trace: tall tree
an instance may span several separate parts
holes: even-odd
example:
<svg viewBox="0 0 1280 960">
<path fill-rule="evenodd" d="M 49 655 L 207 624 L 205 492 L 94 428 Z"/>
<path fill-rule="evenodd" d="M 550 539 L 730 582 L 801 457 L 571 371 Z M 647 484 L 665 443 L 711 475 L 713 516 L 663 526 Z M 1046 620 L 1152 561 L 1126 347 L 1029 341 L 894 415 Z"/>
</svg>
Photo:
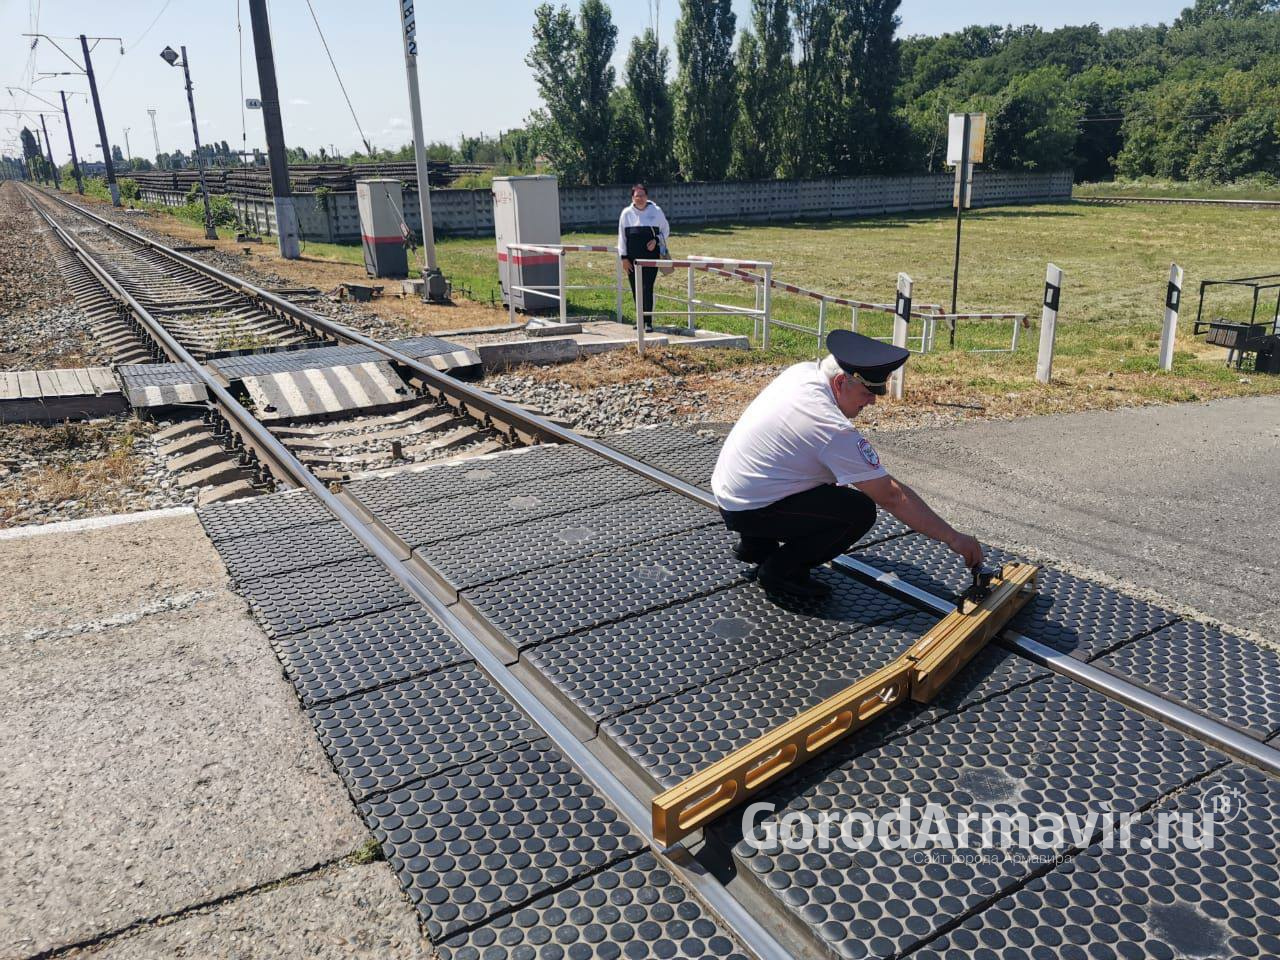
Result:
<svg viewBox="0 0 1280 960">
<path fill-rule="evenodd" d="M 782 163 L 782 140 L 791 75 L 791 56 L 792 44 L 789 20 L 788 0 L 752 0 L 752 27 L 741 34 L 736 60 L 737 98 L 737 114 L 734 126 L 730 175 L 739 179 L 764 179 L 776 176 Z"/>
<path fill-rule="evenodd" d="M 783 172 L 785 176 L 802 178 L 826 175 L 832 171 L 827 149 L 827 131 L 830 126 L 830 103 L 835 95 L 831 43 L 835 12 L 829 0 L 789 0 L 798 57 L 795 68 L 783 143 Z"/>
<path fill-rule="evenodd" d="M 659 47 L 657 36 L 652 29 L 647 29 L 642 36 L 633 38 L 625 69 L 627 85 L 633 101 L 640 133 L 635 162 L 643 179 L 657 181 L 670 180 L 674 169 L 674 111 L 669 87 L 666 80 L 669 62 L 667 50 Z"/>
<path fill-rule="evenodd" d="M 732 49 L 736 26 L 731 0 L 681 0 L 681 16 L 676 27 L 676 45 L 679 68 L 676 86 L 676 153 L 683 175 L 689 180 L 719 180 L 726 175 L 730 158 L 730 138 L 724 134 L 733 127 L 736 98 Z"/>
<path fill-rule="evenodd" d="M 534 45 L 525 60 L 533 71 L 545 107 L 530 118 L 530 124 L 553 165 L 566 179 L 600 183 L 607 179 L 611 167 L 610 132 L 612 113 L 610 98 L 617 74 L 609 64 L 616 46 L 617 32 L 608 7 L 600 0 L 583 0 L 576 21 L 566 5 L 556 8 L 547 2 L 535 9 Z"/>
<path fill-rule="evenodd" d="M 896 12 L 901 0 L 835 0 L 831 44 L 827 59 L 831 81 L 830 113 L 825 120 L 826 151 L 832 172 L 846 175 L 883 169 L 894 152 L 897 124 L 894 114 L 894 93 L 899 71 L 899 49 L 895 34 L 899 21 Z"/>
</svg>

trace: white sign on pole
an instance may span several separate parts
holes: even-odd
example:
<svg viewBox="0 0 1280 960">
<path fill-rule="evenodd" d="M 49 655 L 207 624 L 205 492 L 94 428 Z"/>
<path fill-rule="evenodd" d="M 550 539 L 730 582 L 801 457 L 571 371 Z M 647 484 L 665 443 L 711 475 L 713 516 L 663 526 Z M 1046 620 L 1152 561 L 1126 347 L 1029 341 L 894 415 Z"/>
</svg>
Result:
<svg viewBox="0 0 1280 960">
<path fill-rule="evenodd" d="M 1060 302 L 1060 294 L 1064 273 L 1051 262 L 1047 267 L 1043 303 L 1040 340 L 1036 374 L 1036 378 L 1039 382 L 1047 384 L 1051 382 L 1054 351 L 1056 342 L 1056 324 Z"/>
<path fill-rule="evenodd" d="M 913 279 L 905 273 L 899 273 L 897 283 L 893 326 L 892 341 L 895 346 L 906 348 L 912 304 Z M 904 395 L 905 365 L 900 367 L 890 376 L 889 393 L 893 399 L 900 400 Z"/>
<path fill-rule="evenodd" d="M 1183 269 L 1173 262 L 1170 268 L 1165 304 L 1164 321 L 1160 346 L 1160 369 L 1167 371 L 1171 370 L 1172 366 L 1183 281 Z"/>
<path fill-rule="evenodd" d="M 247 109 L 262 109 L 262 101 L 257 98 L 247 98 L 245 101 L 245 105 Z"/>
<path fill-rule="evenodd" d="M 963 151 L 964 129 L 964 114 L 949 114 L 948 129 L 948 138 L 946 164 L 954 166 L 959 165 Z M 986 113 L 973 113 L 968 115 L 970 120 L 968 163 L 983 163 L 984 155 Z"/>
</svg>

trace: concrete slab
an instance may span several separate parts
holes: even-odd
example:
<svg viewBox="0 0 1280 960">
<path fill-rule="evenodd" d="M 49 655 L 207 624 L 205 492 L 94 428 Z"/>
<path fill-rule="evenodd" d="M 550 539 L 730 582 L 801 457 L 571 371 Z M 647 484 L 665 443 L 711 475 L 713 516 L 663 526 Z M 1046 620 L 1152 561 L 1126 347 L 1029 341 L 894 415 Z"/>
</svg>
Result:
<svg viewBox="0 0 1280 960">
<path fill-rule="evenodd" d="M 225 570 L 192 512 L 183 515 L 86 531 L 65 529 L 0 542 L 0 580 L 7 588 L 0 592 L 0 644 L 25 637 L 80 632 L 108 622 L 128 622 L 158 610 L 190 605 L 225 583 Z"/>
<path fill-rule="evenodd" d="M 249 895 L 186 916 L 162 926 L 150 926 L 110 942 L 91 954 L 104 960 L 151 960 L 156 957 L 189 958 L 219 957 L 228 960 L 291 960 L 304 957 L 314 960 L 346 960 L 350 958 L 386 958 L 392 960 L 426 960 L 433 955 L 419 931 L 414 913 L 408 906 L 392 872 L 384 862 L 343 868 L 335 867 L 264 892 Z"/>
<path fill-rule="evenodd" d="M 918 490 L 954 525 L 1023 553 L 1058 561 L 1156 591 L 1160 597 L 1280 641 L 1280 610 L 1273 580 L 1280 565 L 1280 520 L 1273 503 L 1280 449 L 1280 397 L 1270 396 L 979 423 L 875 435 L 875 443 L 888 469 Z"/>
<path fill-rule="evenodd" d="M 0 641 L 0 702 L 5 703 L 5 732 L 0 749 L 0 956 L 23 956 L 78 943 L 341 859 L 363 844 L 367 835 L 301 712 L 272 652 L 241 600 L 225 588 L 225 572 L 192 516 L 0 542 L 0 569 L 9 580 L 4 611 L 20 625 Z M 178 604 L 174 596 L 197 597 Z"/>
</svg>

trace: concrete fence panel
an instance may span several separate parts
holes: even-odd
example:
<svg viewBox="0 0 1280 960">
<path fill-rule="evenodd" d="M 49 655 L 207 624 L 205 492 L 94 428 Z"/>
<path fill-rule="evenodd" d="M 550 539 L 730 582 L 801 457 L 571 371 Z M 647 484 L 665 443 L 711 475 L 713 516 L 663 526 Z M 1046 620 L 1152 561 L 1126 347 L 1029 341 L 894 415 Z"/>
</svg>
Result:
<svg viewBox="0 0 1280 960">
<path fill-rule="evenodd" d="M 862 216 L 894 212 L 937 210 L 951 206 L 954 178 L 953 172 L 893 177 L 828 178 L 811 180 L 660 184 L 651 186 L 651 194 L 673 225 L 683 226 L 717 222 L 753 222 Z M 975 174 L 972 197 L 973 207 L 1069 200 L 1073 181 L 1072 171 L 1034 172 L 979 171 Z M 321 195 L 299 194 L 294 199 L 304 240 L 333 242 L 359 242 L 360 228 L 354 192 L 336 191 Z M 628 199 L 628 185 L 562 186 L 559 192 L 562 230 L 612 229 Z M 439 235 L 486 236 L 494 231 L 490 190 L 431 189 L 434 228 Z M 264 234 L 275 234 L 274 209 L 269 199 L 231 195 L 233 205 L 241 219 Z M 174 206 L 185 204 L 184 192 L 144 187 L 140 194 L 144 201 Z M 403 192 L 404 220 L 412 231 L 421 233 L 417 192 L 407 189 Z"/>
</svg>

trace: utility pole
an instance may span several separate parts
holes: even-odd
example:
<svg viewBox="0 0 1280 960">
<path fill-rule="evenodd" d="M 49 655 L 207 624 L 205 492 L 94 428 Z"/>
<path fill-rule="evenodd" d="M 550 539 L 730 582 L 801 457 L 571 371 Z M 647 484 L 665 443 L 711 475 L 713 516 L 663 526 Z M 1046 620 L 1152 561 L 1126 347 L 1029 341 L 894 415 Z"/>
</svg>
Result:
<svg viewBox="0 0 1280 960">
<path fill-rule="evenodd" d="M 298 224 L 289 182 L 286 150 L 283 133 L 270 30 L 265 0 L 249 0 L 249 6 L 259 81 L 259 96 L 261 100 L 280 253 L 284 259 L 298 259 L 300 255 Z"/>
<path fill-rule="evenodd" d="M 112 206 L 120 207 L 120 196 L 111 155 L 110 146 L 91 60 L 87 36 L 79 35 L 85 60 L 84 65 L 92 96 L 104 159 L 107 185 L 112 199 Z"/>
<path fill-rule="evenodd" d="M 63 112 L 68 134 L 72 166 L 77 185 L 77 193 L 83 196 L 84 190 L 82 173 L 76 151 L 67 103 L 65 91 L 60 91 Z"/>
<path fill-rule="evenodd" d="M 435 302 L 447 300 L 447 284 L 437 262 L 434 242 L 428 171 L 424 140 L 417 70 L 416 24 L 413 0 L 400 0 L 407 81 L 414 143 L 422 232 L 424 299 Z"/>
<path fill-rule="evenodd" d="M 158 138 L 158 134 L 156 126 L 156 110 L 150 107 L 147 111 L 149 115 L 153 134 L 153 138 L 155 150 L 155 159 L 158 166 L 159 163 L 159 156 L 161 152 Z"/>
<path fill-rule="evenodd" d="M 201 149 L 193 97 L 193 89 L 189 69 L 189 62 L 185 44 L 180 49 L 193 132 L 197 169 L 203 200 L 206 239 L 217 240 L 217 235 L 214 224 Z M 171 66 L 175 65 L 179 55 L 167 46 L 160 55 Z"/>
<path fill-rule="evenodd" d="M 123 131 L 125 142 L 126 150 L 125 152 L 127 161 L 131 164 L 131 152 L 128 135 L 131 129 L 130 127 L 124 127 Z"/>
<path fill-rule="evenodd" d="M 61 189 L 59 176 L 57 166 L 54 160 L 51 147 L 51 142 L 47 131 L 47 127 L 45 119 L 45 114 L 41 112 L 40 116 L 42 128 L 44 132 L 44 141 L 55 189 Z"/>
</svg>

